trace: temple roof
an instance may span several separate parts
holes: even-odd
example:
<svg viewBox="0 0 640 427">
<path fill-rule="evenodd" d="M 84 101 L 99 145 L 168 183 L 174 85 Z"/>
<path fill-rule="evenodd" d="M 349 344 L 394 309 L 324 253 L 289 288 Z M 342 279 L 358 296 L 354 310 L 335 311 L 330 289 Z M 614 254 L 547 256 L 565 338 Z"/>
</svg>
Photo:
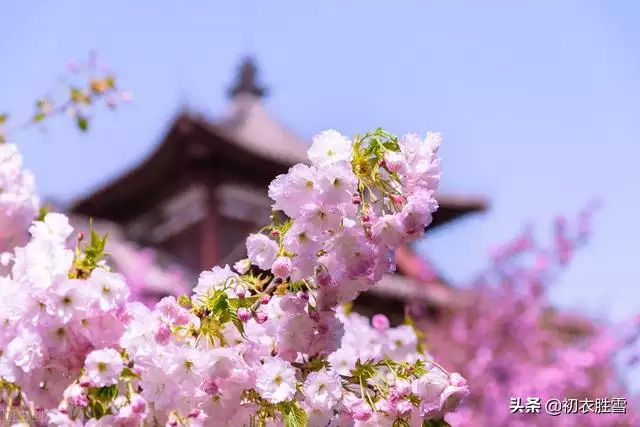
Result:
<svg viewBox="0 0 640 427">
<path fill-rule="evenodd" d="M 297 163 L 308 163 L 307 150 L 309 145 L 275 120 L 267 113 L 258 98 L 249 94 L 241 94 L 232 101 L 226 114 L 218 121 L 212 121 L 200 114 L 183 111 L 175 120 L 160 144 L 138 165 L 84 197 L 72 202 L 69 211 L 98 218 L 117 220 L 117 215 L 112 212 L 136 198 L 138 193 L 145 193 L 162 179 L 188 169 L 189 159 L 212 150 L 223 150 L 229 157 L 233 154 L 229 148 L 233 146 L 240 153 L 245 153 L 245 158 L 251 158 L 256 167 L 272 170 L 272 176 L 285 172 L 291 166 Z M 475 212 L 484 212 L 487 208 L 487 202 L 483 197 L 446 194 L 437 194 L 440 207 L 434 216 L 430 230 L 463 215 Z M 191 148 L 201 150 L 192 155 Z M 193 146 L 187 146 L 189 142 L 193 142 Z"/>
<path fill-rule="evenodd" d="M 183 110 L 173 122 L 159 145 L 137 166 L 81 199 L 72 202 L 69 210 L 74 213 L 117 221 L 126 215 L 125 209 L 132 209 L 141 202 L 139 196 L 148 194 L 150 188 L 165 187 L 164 177 L 173 177 L 187 170 L 194 159 L 227 157 L 232 158 L 250 168 L 272 177 L 283 172 L 296 163 L 307 163 L 308 142 L 300 138 L 266 112 L 261 99 L 268 90 L 257 83 L 257 68 L 251 58 L 245 58 L 239 69 L 235 84 L 229 89 L 230 103 L 225 113 L 214 121 L 201 114 Z M 467 213 L 486 211 L 487 202 L 480 197 L 460 196 L 441 194 L 437 196 L 441 207 L 434 216 L 430 230 Z"/>
<path fill-rule="evenodd" d="M 241 93 L 232 99 L 227 111 L 219 121 L 210 121 L 199 115 L 191 114 L 190 119 L 207 128 L 212 134 L 216 134 L 252 153 L 264 158 L 280 163 L 291 164 L 304 163 L 308 162 L 307 154 L 308 144 L 297 136 L 267 113 L 259 97 L 247 93 Z"/>
<path fill-rule="evenodd" d="M 383 299 L 399 299 L 405 301 L 411 301 L 418 302 L 438 307 L 458 307 L 463 305 L 465 301 L 465 296 L 464 292 L 456 288 L 442 285 L 438 282 L 426 283 L 411 278 L 396 274 L 387 274 L 374 287 L 370 292 Z"/>
<path fill-rule="evenodd" d="M 232 103 L 229 110 L 220 121 L 211 121 L 200 114 L 183 111 L 175 119 L 159 145 L 138 165 L 95 190 L 90 194 L 71 203 L 69 210 L 74 213 L 117 221 L 123 208 L 149 191 L 165 184 L 168 177 L 176 178 L 187 174 L 192 168 L 192 162 L 208 157 L 223 162 L 229 159 L 240 162 L 251 171 L 248 176 L 257 171 L 272 178 L 278 174 L 286 172 L 291 165 L 306 160 L 307 145 L 284 127 L 271 119 L 257 100 L 244 94 Z"/>
</svg>

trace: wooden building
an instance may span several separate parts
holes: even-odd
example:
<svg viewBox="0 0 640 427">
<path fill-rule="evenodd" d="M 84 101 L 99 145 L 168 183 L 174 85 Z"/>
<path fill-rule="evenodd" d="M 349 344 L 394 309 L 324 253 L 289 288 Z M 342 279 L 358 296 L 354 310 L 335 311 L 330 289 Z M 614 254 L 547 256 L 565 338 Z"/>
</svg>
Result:
<svg viewBox="0 0 640 427">
<path fill-rule="evenodd" d="M 210 120 L 192 111 L 182 111 L 174 120 L 162 141 L 152 153 L 135 168 L 71 205 L 68 212 L 77 218 L 90 217 L 115 224 L 123 237 L 142 247 L 151 247 L 178 260 L 187 271 L 195 272 L 237 261 L 245 255 L 244 238 L 268 222 L 271 202 L 267 195 L 267 186 L 276 175 L 284 173 L 295 163 L 307 163 L 308 142 L 299 138 L 268 115 L 261 102 L 266 90 L 257 84 L 257 69 L 251 59 L 246 59 L 241 66 L 235 84 L 229 91 L 230 102 L 228 112 L 220 120 Z M 386 312 L 398 322 L 406 300 L 421 300 L 436 312 L 451 303 L 454 290 L 448 287 L 444 279 L 424 269 L 428 266 L 408 248 L 402 248 L 397 255 L 398 273 L 389 275 L 371 292 L 357 300 L 356 309 L 365 313 Z M 487 203 L 481 198 L 439 194 L 440 206 L 428 231 L 444 226 L 467 214 L 484 211 Z"/>
</svg>

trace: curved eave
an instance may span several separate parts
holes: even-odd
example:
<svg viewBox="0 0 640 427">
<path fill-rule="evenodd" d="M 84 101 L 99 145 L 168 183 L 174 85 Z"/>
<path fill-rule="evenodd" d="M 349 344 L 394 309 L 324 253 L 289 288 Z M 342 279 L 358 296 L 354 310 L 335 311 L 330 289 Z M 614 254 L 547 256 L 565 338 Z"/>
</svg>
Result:
<svg viewBox="0 0 640 427">
<path fill-rule="evenodd" d="M 130 194 L 148 190 L 151 178 L 150 170 L 163 171 L 180 160 L 182 156 L 175 156 L 174 147 L 180 143 L 181 137 L 189 127 L 189 116 L 185 113 L 181 113 L 174 121 L 160 144 L 141 162 L 136 166 L 108 182 L 84 197 L 72 202 L 68 209 L 71 213 L 106 219 L 112 219 L 110 206 L 118 203 L 126 193 Z"/>
<path fill-rule="evenodd" d="M 308 163 L 307 151 L 310 145 L 305 141 L 300 139 L 285 126 L 272 118 L 265 110 L 259 101 L 251 97 L 239 97 L 232 102 L 230 113 L 220 120 L 212 121 L 200 114 L 192 115 L 193 120 L 210 131 L 228 140 L 238 147 L 263 159 L 290 166 L 300 163 Z"/>
<path fill-rule="evenodd" d="M 399 299 L 405 301 L 416 301 L 430 305 L 440 307 L 455 307 L 461 305 L 463 300 L 463 295 L 458 289 L 444 286 L 437 282 L 431 283 L 426 283 L 396 274 L 388 274 L 368 292 L 382 299 Z"/>
<path fill-rule="evenodd" d="M 285 172 L 291 166 L 290 159 L 266 158 L 260 153 L 250 149 L 249 144 L 237 143 L 225 129 L 209 122 L 201 116 L 182 112 L 174 121 L 160 144 L 138 165 L 94 191 L 89 195 L 72 203 L 67 210 L 71 212 L 88 216 L 118 221 L 124 213 L 120 212 L 123 208 L 131 208 L 130 203 L 138 201 L 138 196 L 145 196 L 169 177 L 184 174 L 184 170 L 189 170 L 190 162 L 205 158 L 213 153 L 222 153 L 226 156 L 230 156 L 250 167 L 255 172 L 261 172 L 273 178 L 276 174 Z"/>
<path fill-rule="evenodd" d="M 429 231 L 453 221 L 461 217 L 474 213 L 482 213 L 488 211 L 488 203 L 486 199 L 476 196 L 467 196 L 447 194 L 437 194 L 436 197 L 440 206 L 433 216 L 432 223 L 425 229 Z"/>
</svg>

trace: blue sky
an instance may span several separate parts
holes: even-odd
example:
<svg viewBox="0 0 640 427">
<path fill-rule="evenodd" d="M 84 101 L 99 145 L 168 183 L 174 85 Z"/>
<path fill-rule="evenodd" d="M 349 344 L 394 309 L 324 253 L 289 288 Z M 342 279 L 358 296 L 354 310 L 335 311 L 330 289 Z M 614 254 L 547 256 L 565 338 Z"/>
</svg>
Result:
<svg viewBox="0 0 640 427">
<path fill-rule="evenodd" d="M 32 130 L 16 134 L 29 167 L 37 174 L 40 193 L 65 202 L 84 194 L 140 161 L 159 141 L 174 114 L 185 105 L 215 116 L 225 111 L 227 90 L 242 54 L 255 54 L 260 67 L 262 81 L 272 89 L 266 105 L 273 115 L 304 138 L 329 127 L 351 134 L 380 126 L 397 133 L 433 130 L 445 133 L 443 191 L 487 195 L 493 208 L 490 214 L 469 219 L 434 235 L 421 247 L 452 279 L 463 281 L 485 264 L 487 248 L 508 239 L 527 222 L 534 222 L 545 236 L 556 213 L 575 213 L 592 198 L 599 195 L 606 204 L 595 220 L 592 245 L 581 253 L 553 293 L 558 304 L 618 320 L 640 309 L 640 232 L 637 187 L 640 182 L 638 136 L 640 132 L 640 29 L 640 3 L 634 1 L 544 0 L 523 2 L 503 1 L 337 1 L 311 2 L 242 0 L 234 2 L 190 1 L 188 7 L 171 1 L 139 2 L 115 0 L 108 2 L 44 2 L 24 0 L 4 7 L 0 38 L 0 105 L 17 115 L 28 115 L 34 99 L 48 91 L 67 61 L 85 57 L 95 47 L 126 87 L 135 92 L 135 102 L 114 114 L 98 114 L 88 135 L 81 135 L 64 119 L 47 127 L 47 134 Z"/>
</svg>

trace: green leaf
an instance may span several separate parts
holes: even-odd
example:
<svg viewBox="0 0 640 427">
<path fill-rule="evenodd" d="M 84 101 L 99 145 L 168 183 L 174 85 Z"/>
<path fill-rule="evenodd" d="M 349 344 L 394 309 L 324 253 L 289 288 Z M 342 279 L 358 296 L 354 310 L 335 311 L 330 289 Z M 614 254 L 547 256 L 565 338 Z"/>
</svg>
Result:
<svg viewBox="0 0 640 427">
<path fill-rule="evenodd" d="M 83 101 L 86 97 L 81 89 L 75 87 L 71 87 L 70 90 L 70 98 L 72 102 L 79 102 Z"/>
<path fill-rule="evenodd" d="M 84 116 L 78 115 L 76 117 L 76 123 L 78 127 L 82 132 L 86 132 L 88 129 L 88 118 Z"/>
<path fill-rule="evenodd" d="M 408 326 L 415 328 L 415 323 L 413 319 L 410 315 L 408 311 L 409 310 L 405 310 L 404 319 L 404 323 Z"/>
<path fill-rule="evenodd" d="M 308 422 L 306 413 L 301 407 L 294 403 L 288 406 L 285 410 L 284 415 L 285 427 L 308 427 Z"/>
<path fill-rule="evenodd" d="M 246 338 L 245 333 L 243 322 L 238 318 L 236 310 L 230 312 L 230 315 L 231 321 L 240 333 L 243 338 Z"/>
<path fill-rule="evenodd" d="M 6 123 L 7 120 L 9 116 L 5 113 L 1 113 L 3 114 L 0 114 L 0 125 Z"/>
<path fill-rule="evenodd" d="M 129 380 L 138 379 L 141 377 L 130 368 L 129 367 L 125 367 L 122 372 L 121 375 L 121 379 L 126 380 L 124 381 Z"/>
<path fill-rule="evenodd" d="M 98 234 L 93 226 L 92 220 L 90 218 L 90 240 L 88 244 L 85 244 L 84 251 L 87 258 L 85 261 L 89 263 L 88 267 L 94 267 L 97 262 L 105 255 L 104 250 L 106 246 L 108 236 L 108 232 L 101 236 Z"/>
<path fill-rule="evenodd" d="M 108 88 L 112 89 L 115 88 L 116 84 L 116 80 L 115 76 L 111 75 L 110 75 L 105 78 L 105 82 Z"/>
<path fill-rule="evenodd" d="M 107 231 L 102 237 L 100 241 L 99 246 L 100 252 L 104 252 L 104 250 L 106 246 L 107 239 L 109 235 L 109 234 Z"/>
<path fill-rule="evenodd" d="M 227 297 L 226 294 L 221 292 L 213 303 L 212 310 L 215 313 L 224 313 L 229 307 L 229 302 Z"/>
<path fill-rule="evenodd" d="M 255 296 L 251 296 L 240 299 L 241 298 L 232 298 L 228 300 L 229 302 L 229 306 L 233 309 L 237 310 L 237 309 L 242 307 L 246 308 L 250 308 L 260 297 L 259 295 L 253 295 Z"/>
<path fill-rule="evenodd" d="M 353 306 L 353 303 L 351 302 L 350 302 L 343 304 L 343 306 L 342 307 L 346 315 L 347 315 L 351 314 Z"/>
<path fill-rule="evenodd" d="M 93 414 L 96 419 L 100 419 L 105 413 L 104 407 L 103 407 L 101 403 L 96 401 L 92 406 L 93 412 Z"/>
<path fill-rule="evenodd" d="M 41 122 L 46 116 L 46 114 L 40 112 L 36 114 L 33 119 L 34 122 L 37 123 Z"/>
<path fill-rule="evenodd" d="M 95 394 L 96 398 L 102 402 L 106 403 L 110 402 L 118 396 L 118 391 L 117 384 L 103 387 L 96 389 Z"/>
<path fill-rule="evenodd" d="M 100 237 L 93 226 L 92 221 L 90 224 L 90 246 L 93 248 L 98 248 L 100 243 Z"/>
<path fill-rule="evenodd" d="M 441 420 L 424 420 L 422 423 L 422 427 L 451 427 L 451 426 L 448 422 L 443 419 L 439 419 Z"/>
<path fill-rule="evenodd" d="M 376 376 L 378 371 L 375 365 L 375 361 L 372 359 L 363 362 L 359 359 L 357 359 L 355 368 L 351 371 L 354 378 L 360 379 L 364 382 Z"/>
<path fill-rule="evenodd" d="M 190 298 L 186 295 L 182 294 L 184 295 L 180 295 L 178 299 L 178 303 L 181 307 L 185 307 L 186 308 L 191 307 L 191 302 Z"/>
<path fill-rule="evenodd" d="M 380 164 L 376 163 L 372 166 L 370 176 L 373 182 L 374 181 L 375 181 L 379 171 L 379 165 Z"/>
<path fill-rule="evenodd" d="M 45 216 L 49 213 L 49 207 L 45 205 L 40 208 L 39 213 L 36 219 L 36 221 L 44 221 Z"/>
</svg>

